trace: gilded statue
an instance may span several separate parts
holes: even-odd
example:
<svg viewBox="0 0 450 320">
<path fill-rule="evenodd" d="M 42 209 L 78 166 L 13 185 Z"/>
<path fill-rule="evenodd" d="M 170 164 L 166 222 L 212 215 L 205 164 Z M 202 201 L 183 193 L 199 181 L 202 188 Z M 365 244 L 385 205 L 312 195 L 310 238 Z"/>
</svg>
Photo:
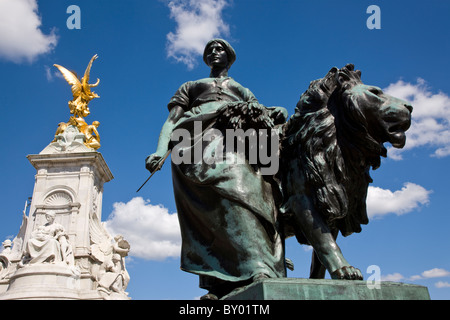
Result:
<svg viewBox="0 0 450 320">
<path fill-rule="evenodd" d="M 88 105 L 91 100 L 100 96 L 90 89 L 97 86 L 101 80 L 97 79 L 96 83 L 92 84 L 89 83 L 90 72 L 93 61 L 97 59 L 99 55 L 95 54 L 91 59 L 86 69 L 83 77 L 79 79 L 75 72 L 70 71 L 64 67 L 57 64 L 53 64 L 62 74 L 64 78 L 71 86 L 71 90 L 74 98 L 68 102 L 70 113 L 74 115 L 70 117 L 69 122 L 65 123 L 64 122 L 60 123 L 56 132 L 54 143 L 57 139 L 57 135 L 62 134 L 69 125 L 77 127 L 80 132 L 84 134 L 86 138 L 84 144 L 88 147 L 97 150 L 100 146 L 100 136 L 97 129 L 100 123 L 96 120 L 89 126 L 84 119 L 90 112 Z"/>
<path fill-rule="evenodd" d="M 91 91 L 91 87 L 97 87 L 100 81 L 98 78 L 96 84 L 89 84 L 89 79 L 90 71 L 93 61 L 97 59 L 99 55 L 95 54 L 91 59 L 87 67 L 84 75 L 81 80 L 77 77 L 76 73 L 72 72 L 61 66 L 57 64 L 53 64 L 62 74 L 65 80 L 72 86 L 71 88 L 73 96 L 73 100 L 69 101 L 69 105 L 70 113 L 79 118 L 83 118 L 89 115 L 90 111 L 88 106 L 89 102 L 95 98 L 100 98 L 95 92 Z"/>
</svg>

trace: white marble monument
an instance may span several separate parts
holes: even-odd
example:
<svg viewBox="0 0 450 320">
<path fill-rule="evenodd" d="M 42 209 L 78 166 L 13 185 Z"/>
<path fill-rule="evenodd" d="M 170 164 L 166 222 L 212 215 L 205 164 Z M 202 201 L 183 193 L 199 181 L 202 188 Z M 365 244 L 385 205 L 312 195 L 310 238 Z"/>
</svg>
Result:
<svg viewBox="0 0 450 320">
<path fill-rule="evenodd" d="M 99 80 L 94 84 L 89 84 L 89 76 L 93 61 L 99 57 L 95 54 L 91 59 L 82 78 L 78 78 L 76 74 L 59 65 L 55 65 L 71 87 L 73 98 L 68 104 L 71 116 L 68 122 L 59 123 L 53 141 L 39 153 L 27 157 L 37 171 L 31 204 L 26 203 L 23 213 L 23 221 L 18 234 L 13 241 L 5 240 L 2 244 L 3 249 L 0 253 L 0 300 L 31 299 L 129 299 L 126 289 L 130 278 L 125 266 L 125 259 L 130 249 L 129 243 L 119 235 L 113 238 L 104 227 L 101 221 L 103 185 L 112 180 L 113 176 L 101 154 L 97 150 L 100 146 L 100 136 L 97 129 L 100 124 L 97 120 L 88 125 L 84 118 L 90 114 L 88 103 L 99 96 L 90 89 L 99 85 Z"/>
<path fill-rule="evenodd" d="M 112 180 L 113 176 L 100 153 L 84 144 L 85 137 L 75 125 L 68 125 L 62 133 L 57 134 L 55 140 L 41 152 L 27 157 L 37 171 L 32 199 L 29 205 L 29 215 L 26 215 L 27 203 L 24 210 L 22 226 L 14 241 L 6 240 L 2 243 L 4 249 L 0 254 L 0 300 L 23 299 L 130 299 L 125 291 L 130 278 L 125 267 L 125 259 L 130 248 L 129 243 L 120 236 L 112 237 L 101 223 L 103 184 Z"/>
</svg>

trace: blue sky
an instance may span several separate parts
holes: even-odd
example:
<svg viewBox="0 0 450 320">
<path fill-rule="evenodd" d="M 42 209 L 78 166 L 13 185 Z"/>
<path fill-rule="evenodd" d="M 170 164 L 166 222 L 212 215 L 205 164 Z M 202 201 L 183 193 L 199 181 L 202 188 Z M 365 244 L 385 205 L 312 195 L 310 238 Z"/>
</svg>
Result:
<svg viewBox="0 0 450 320">
<path fill-rule="evenodd" d="M 428 286 L 432 299 L 450 299 L 450 235 L 449 174 L 450 142 L 449 22 L 450 2 L 437 0 L 419 1 L 400 1 L 200 0 L 152 1 L 122 0 L 66 1 L 0 0 L 0 104 L 4 120 L 0 128 L 2 156 L 0 160 L 1 179 L 0 192 L 1 210 L 0 239 L 13 238 L 18 231 L 25 201 L 33 192 L 35 170 L 25 156 L 29 154 L 37 154 L 51 142 L 59 122 L 67 121 L 70 115 L 66 102 L 72 99 L 69 85 L 59 76 L 54 62 L 82 74 L 91 56 L 98 54 L 91 71 L 91 79 L 100 78 L 100 84 L 95 90 L 101 97 L 91 102 L 87 122 L 100 121 L 101 152 L 115 178 L 104 187 L 103 218 L 111 232 L 121 233 L 131 242 L 132 250 L 126 264 L 131 280 L 127 290 L 133 299 L 194 299 L 206 293 L 198 285 L 198 277 L 179 270 L 180 239 L 172 190 L 170 166 L 166 164 L 138 194 L 137 189 L 149 175 L 144 166 L 145 157 L 155 151 L 160 129 L 168 114 L 166 104 L 182 83 L 209 76 L 209 72 L 200 55 L 205 43 L 212 37 L 224 37 L 236 50 L 237 60 L 228 74 L 252 91 L 265 106 L 283 106 L 292 114 L 299 98 L 311 81 L 324 76 L 331 67 L 353 63 L 362 73 L 363 82 L 381 87 L 397 97 L 407 99 L 414 105 L 413 124 L 407 134 L 407 144 L 402 151 L 390 150 L 380 169 L 372 172 L 374 181 L 369 191 L 368 204 L 371 220 L 361 233 L 337 239 L 346 258 L 368 278 L 367 268 L 372 265 L 380 266 L 382 280 L 398 281 Z M 295 271 L 287 273 L 289 277 L 308 278 L 311 250 L 289 238 L 286 255 L 295 262 Z M 366 8 L 374 3 L 381 9 L 381 29 L 368 29 Z M 81 29 L 68 29 L 66 9 L 74 3 L 81 9 Z"/>
</svg>

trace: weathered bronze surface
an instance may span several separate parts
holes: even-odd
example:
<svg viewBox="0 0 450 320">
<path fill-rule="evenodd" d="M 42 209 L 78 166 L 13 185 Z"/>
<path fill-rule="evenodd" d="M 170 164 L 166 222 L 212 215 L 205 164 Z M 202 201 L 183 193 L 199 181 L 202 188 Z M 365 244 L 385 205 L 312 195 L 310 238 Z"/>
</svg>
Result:
<svg viewBox="0 0 450 320">
<path fill-rule="evenodd" d="M 224 39 L 213 39 L 206 45 L 203 58 L 211 70 L 209 78 L 186 82 L 178 89 L 168 104 L 169 115 L 162 128 L 156 152 L 146 158 L 146 167 L 151 173 L 159 170 L 163 157 L 172 151 L 172 172 L 174 192 L 182 236 L 181 269 L 200 276 L 200 286 L 210 291 L 202 298 L 219 299 L 234 289 L 265 278 L 286 278 L 286 266 L 291 266 L 285 258 L 284 239 L 295 235 L 300 243 L 311 244 L 314 250 L 311 278 L 323 278 L 327 269 L 334 279 L 362 279 L 362 273 L 346 261 L 336 242 L 338 231 L 345 236 L 362 230 L 360 225 L 368 222 L 365 203 L 368 185 L 371 181 L 369 170 L 379 168 L 381 156 L 386 156 L 385 142 L 390 142 L 394 147 L 401 148 L 405 143 L 405 132 L 409 127 L 412 108 L 406 102 L 384 94 L 378 87 L 363 85 L 359 71 L 355 71 L 352 64 L 341 69 L 333 68 L 324 78 L 312 82 L 309 88 L 301 97 L 294 114 L 287 122 L 287 111 L 280 107 L 266 107 L 260 104 L 252 92 L 228 76 L 228 70 L 237 57 L 234 50 Z M 261 137 L 265 129 L 272 132 L 271 146 L 277 146 L 275 159 L 280 161 L 279 170 L 272 174 L 264 174 L 264 160 L 252 161 L 252 152 L 261 152 L 261 140 L 254 140 L 254 135 Z M 242 139 L 249 143 L 244 152 L 233 144 L 230 149 L 227 139 L 229 130 L 246 132 Z"/>
<path fill-rule="evenodd" d="M 344 280 L 338 281 L 326 279 L 313 279 L 289 278 L 279 279 L 266 279 L 238 289 L 223 298 L 225 300 L 315 300 L 403 300 L 431 300 L 427 287 L 417 285 L 384 281 L 380 282 L 377 288 L 370 287 L 366 281 L 350 280 Z"/>
<path fill-rule="evenodd" d="M 272 177 L 265 177 L 245 159 L 245 154 L 224 148 L 222 163 L 207 164 L 206 161 L 176 164 L 172 160 L 172 169 L 174 192 L 182 235 L 181 269 L 200 275 L 200 287 L 210 290 L 208 297 L 213 298 L 220 297 L 237 287 L 261 277 L 285 277 L 283 238 L 277 225 L 278 211 L 274 195 L 278 195 L 277 186 Z M 225 131 L 231 124 L 227 121 L 221 121 L 221 116 L 237 106 L 244 108 L 258 108 L 260 114 L 259 121 L 252 123 L 256 128 L 272 124 L 277 121 L 284 122 L 287 112 L 279 108 L 267 108 L 259 104 L 252 92 L 228 76 L 227 70 L 235 58 L 234 49 L 225 40 L 215 40 L 208 43 L 205 49 L 205 60 L 211 68 L 210 78 L 187 82 L 181 86 L 168 104 L 169 116 L 162 129 L 156 152 L 146 159 L 146 166 L 152 173 L 168 149 L 174 148 L 170 140 L 172 133 L 182 129 L 192 133 L 192 139 L 186 147 L 178 149 L 178 152 L 194 154 L 196 144 L 200 142 L 203 158 L 215 158 L 214 152 L 224 145 Z M 194 136 L 195 122 L 200 122 L 203 129 L 200 135 L 212 128 L 216 129 L 208 141 Z M 244 117 L 235 119 L 244 126 Z M 231 112 L 228 120 L 234 119 Z"/>
<path fill-rule="evenodd" d="M 387 152 L 382 143 L 388 142 L 397 148 L 403 148 L 406 140 L 405 132 L 410 126 L 412 108 L 407 102 L 385 94 L 380 88 L 363 84 L 360 78 L 360 71 L 354 71 L 354 66 L 350 64 L 341 69 L 332 68 L 324 78 L 311 82 L 309 89 L 301 97 L 294 114 L 284 126 L 284 134 L 282 146 L 280 175 L 283 183 L 284 202 L 282 206 L 283 216 L 286 227 L 286 236 L 294 234 L 300 243 L 312 244 L 314 251 L 310 278 L 324 278 L 326 268 L 334 279 L 362 279 L 362 273 L 347 262 L 335 241 L 339 232 L 345 236 L 361 231 L 361 224 L 367 224 L 366 198 L 368 187 L 372 180 L 368 171 L 380 167 L 380 157 L 385 157 Z"/>
</svg>

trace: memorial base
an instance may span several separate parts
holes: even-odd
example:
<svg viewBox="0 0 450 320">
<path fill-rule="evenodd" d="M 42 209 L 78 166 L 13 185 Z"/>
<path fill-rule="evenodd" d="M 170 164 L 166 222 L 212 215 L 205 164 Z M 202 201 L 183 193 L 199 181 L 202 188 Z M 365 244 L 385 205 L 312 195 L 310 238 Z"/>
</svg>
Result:
<svg viewBox="0 0 450 320">
<path fill-rule="evenodd" d="M 0 300 L 101 300 L 103 299 L 96 290 L 81 290 L 80 285 L 80 275 L 72 268 L 64 265 L 50 264 L 41 264 L 37 265 L 26 266 L 17 270 L 11 278 L 8 290 L 0 295 Z"/>
<path fill-rule="evenodd" d="M 430 300 L 429 293 L 427 287 L 417 285 L 391 282 L 379 282 L 377 287 L 374 283 L 363 281 L 336 280 L 320 279 L 282 278 L 280 279 L 266 279 L 252 284 L 234 291 L 222 299 L 227 300 Z"/>
</svg>

